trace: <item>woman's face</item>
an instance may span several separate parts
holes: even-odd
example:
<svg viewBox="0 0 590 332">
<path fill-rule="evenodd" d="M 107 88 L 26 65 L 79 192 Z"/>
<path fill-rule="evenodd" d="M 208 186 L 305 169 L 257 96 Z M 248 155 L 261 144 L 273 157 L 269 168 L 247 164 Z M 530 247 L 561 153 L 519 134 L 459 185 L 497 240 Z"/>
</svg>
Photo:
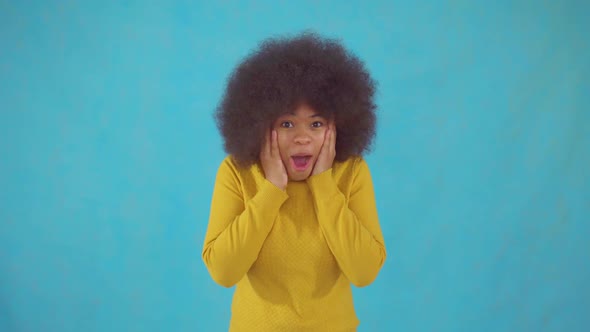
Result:
<svg viewBox="0 0 590 332">
<path fill-rule="evenodd" d="M 280 155 L 287 172 L 288 176 L 291 181 L 302 181 L 308 178 L 312 171 L 324 141 L 325 133 L 328 126 L 328 120 L 316 113 L 313 109 L 303 103 L 294 112 L 283 115 L 276 120 L 273 127 L 277 132 Z"/>
</svg>

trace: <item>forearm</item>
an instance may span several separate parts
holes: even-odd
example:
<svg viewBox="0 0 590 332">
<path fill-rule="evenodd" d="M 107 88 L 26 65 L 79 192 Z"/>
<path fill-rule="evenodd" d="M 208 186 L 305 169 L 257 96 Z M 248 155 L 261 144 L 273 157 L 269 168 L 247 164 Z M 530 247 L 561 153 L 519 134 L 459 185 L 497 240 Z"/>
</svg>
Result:
<svg viewBox="0 0 590 332">
<path fill-rule="evenodd" d="M 351 210 L 345 196 L 339 189 L 331 177 L 331 172 L 328 171 L 309 179 L 310 186 L 314 199 L 314 205 L 320 226 L 329 247 L 343 272 L 352 283 L 359 287 L 368 285 L 375 279 L 386 258 L 386 251 L 380 231 L 371 230 L 364 225 L 372 225 L 372 229 L 378 229 L 378 224 L 376 208 L 369 208 L 367 213 L 360 215 Z M 365 205 L 375 205 L 369 199 Z"/>
<path fill-rule="evenodd" d="M 385 260 L 385 249 L 383 244 L 379 243 L 375 238 L 359 221 L 352 211 L 346 207 L 343 197 L 317 206 L 318 215 L 321 215 L 320 222 L 320 226 L 328 244 L 340 267 L 343 272 L 354 285 L 361 287 L 370 284 L 376 277 Z"/>
<path fill-rule="evenodd" d="M 227 225 L 218 232 L 208 231 L 202 255 L 205 263 L 213 279 L 218 283 L 226 287 L 231 287 L 245 275 L 255 261 L 262 246 L 278 214 L 280 207 L 287 198 L 287 194 L 267 181 L 255 196 L 245 204 L 242 212 L 238 215 L 228 215 L 227 210 L 229 208 L 221 196 L 212 202 L 210 225 Z"/>
</svg>

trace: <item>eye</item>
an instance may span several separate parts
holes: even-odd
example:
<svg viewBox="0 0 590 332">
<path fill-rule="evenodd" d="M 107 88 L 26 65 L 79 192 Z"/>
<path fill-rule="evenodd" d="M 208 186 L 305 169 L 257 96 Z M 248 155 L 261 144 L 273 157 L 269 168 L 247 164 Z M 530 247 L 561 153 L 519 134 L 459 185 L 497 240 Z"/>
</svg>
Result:
<svg viewBox="0 0 590 332">
<path fill-rule="evenodd" d="M 285 128 L 292 128 L 293 126 L 292 122 L 288 121 L 283 121 L 285 122 L 281 122 L 280 127 Z"/>
<path fill-rule="evenodd" d="M 314 128 L 318 128 L 323 126 L 324 125 L 323 122 L 319 121 L 316 121 L 312 123 L 312 127 Z"/>
</svg>

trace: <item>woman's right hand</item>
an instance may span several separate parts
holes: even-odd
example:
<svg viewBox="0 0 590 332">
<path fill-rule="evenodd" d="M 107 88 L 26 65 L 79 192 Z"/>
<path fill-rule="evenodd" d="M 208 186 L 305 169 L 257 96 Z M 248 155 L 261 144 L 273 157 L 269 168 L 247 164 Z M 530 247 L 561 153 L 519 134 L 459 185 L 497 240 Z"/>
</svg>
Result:
<svg viewBox="0 0 590 332">
<path fill-rule="evenodd" d="M 288 182 L 288 176 L 279 152 L 278 141 L 278 133 L 274 130 L 268 130 L 265 140 L 260 153 L 260 158 L 266 179 L 282 190 L 285 190 Z"/>
</svg>

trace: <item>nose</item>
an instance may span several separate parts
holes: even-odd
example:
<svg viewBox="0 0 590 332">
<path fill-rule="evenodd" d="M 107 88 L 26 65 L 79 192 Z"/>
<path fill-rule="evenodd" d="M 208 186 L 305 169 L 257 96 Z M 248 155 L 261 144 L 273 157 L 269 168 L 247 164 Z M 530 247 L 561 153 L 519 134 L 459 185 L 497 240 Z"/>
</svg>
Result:
<svg viewBox="0 0 590 332">
<path fill-rule="evenodd" d="M 300 144 L 303 145 L 308 144 L 311 142 L 311 138 L 309 134 L 305 129 L 301 128 L 302 129 L 298 129 L 295 134 L 294 141 L 296 144 Z"/>
</svg>

